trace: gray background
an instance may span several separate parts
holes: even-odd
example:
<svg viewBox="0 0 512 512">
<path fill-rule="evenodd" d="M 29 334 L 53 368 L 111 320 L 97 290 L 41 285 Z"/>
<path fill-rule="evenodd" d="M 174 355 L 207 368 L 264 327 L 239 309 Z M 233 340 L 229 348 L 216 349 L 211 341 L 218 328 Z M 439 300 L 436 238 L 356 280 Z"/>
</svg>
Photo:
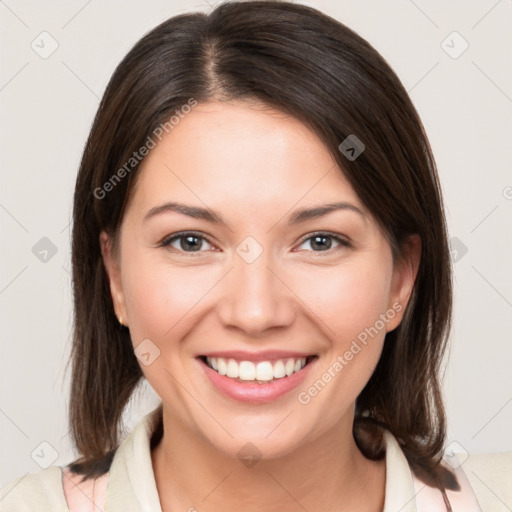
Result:
<svg viewBox="0 0 512 512">
<path fill-rule="evenodd" d="M 0 3 L 1 65 L 0 77 L 1 161 L 0 221 L 1 229 L 0 303 L 2 335 L 0 406 L 1 452 L 0 487 L 14 478 L 52 464 L 65 466 L 74 456 L 68 438 L 67 413 L 69 374 L 64 372 L 70 346 L 71 318 L 70 257 L 70 220 L 74 183 L 81 154 L 100 97 L 117 63 L 143 34 L 171 15 L 192 10 L 209 10 L 216 2 L 172 1 L 59 1 L 45 2 L 8 0 Z M 397 72 L 422 117 L 435 154 L 444 191 L 455 266 L 455 310 L 451 354 L 444 385 L 449 421 L 448 443 L 472 453 L 512 450 L 512 353 L 510 334 L 512 326 L 512 247 L 511 238 L 512 186 L 510 142 L 512 129 L 511 26 L 512 2 L 508 0 L 455 1 L 397 0 L 383 2 L 378 0 L 304 1 L 345 23 L 373 44 Z M 125 414 L 127 432 L 157 403 L 157 398 L 145 382 Z"/>
</svg>

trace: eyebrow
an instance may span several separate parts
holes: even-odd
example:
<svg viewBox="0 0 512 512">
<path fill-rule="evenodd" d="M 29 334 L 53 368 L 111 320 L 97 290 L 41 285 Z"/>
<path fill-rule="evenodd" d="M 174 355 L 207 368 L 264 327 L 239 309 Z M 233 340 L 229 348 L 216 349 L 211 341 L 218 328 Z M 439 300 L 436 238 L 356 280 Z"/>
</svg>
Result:
<svg viewBox="0 0 512 512">
<path fill-rule="evenodd" d="M 302 208 L 295 211 L 288 220 L 288 224 L 293 225 L 312 219 L 324 216 L 334 211 L 343 210 L 353 211 L 366 219 L 366 216 L 363 210 L 350 203 L 344 202 L 337 202 L 316 207 L 308 208 Z"/>
<path fill-rule="evenodd" d="M 145 222 L 151 218 L 165 212 L 172 211 L 197 219 L 202 219 L 212 223 L 227 225 L 220 215 L 208 209 L 191 206 L 176 202 L 169 202 L 164 204 L 151 208 L 145 216 L 143 220 Z"/>
<path fill-rule="evenodd" d="M 145 222 L 151 218 L 165 212 L 173 211 L 196 219 L 201 219 L 216 224 L 227 225 L 221 215 L 209 209 L 186 205 L 182 203 L 174 202 L 167 202 L 167 203 L 151 208 L 144 217 L 143 221 Z M 294 225 L 302 223 L 306 221 L 324 216 L 334 211 L 341 210 L 353 211 L 366 219 L 364 211 L 351 203 L 343 202 L 338 202 L 309 208 L 302 208 L 297 210 L 288 218 L 288 225 Z"/>
</svg>

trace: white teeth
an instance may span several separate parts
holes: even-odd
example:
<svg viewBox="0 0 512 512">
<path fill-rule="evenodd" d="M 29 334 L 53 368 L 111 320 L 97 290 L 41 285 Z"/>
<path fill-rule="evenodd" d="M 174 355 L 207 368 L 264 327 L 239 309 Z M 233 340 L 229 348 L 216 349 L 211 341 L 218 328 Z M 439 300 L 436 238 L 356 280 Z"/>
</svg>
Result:
<svg viewBox="0 0 512 512">
<path fill-rule="evenodd" d="M 221 375 L 226 375 L 227 371 L 227 364 L 225 360 L 226 359 L 218 358 L 217 357 L 218 373 Z"/>
<path fill-rule="evenodd" d="M 255 374 L 256 372 L 254 363 L 247 361 L 242 361 L 239 365 L 239 378 L 242 380 L 255 380 Z"/>
<path fill-rule="evenodd" d="M 256 364 L 249 361 L 237 361 L 233 359 L 227 359 L 219 357 L 206 357 L 208 366 L 209 366 L 220 374 L 234 379 L 238 379 L 246 381 L 270 381 L 288 376 L 301 370 L 306 365 L 306 358 L 290 358 L 277 360 L 273 362 L 269 361 L 262 361 Z"/>
<path fill-rule="evenodd" d="M 274 376 L 273 373 L 273 369 L 272 365 L 269 361 L 259 362 L 256 367 L 256 380 L 267 381 L 272 380 Z"/>
<path fill-rule="evenodd" d="M 234 359 L 229 359 L 227 363 L 227 370 L 226 375 L 231 378 L 238 378 L 239 376 L 239 369 L 238 365 Z"/>
<path fill-rule="evenodd" d="M 286 361 L 285 368 L 285 372 L 287 376 L 289 376 L 294 373 L 295 362 L 294 359 L 289 359 Z"/>
<path fill-rule="evenodd" d="M 283 361 L 279 360 L 274 363 L 273 371 L 274 377 L 275 378 L 281 378 L 285 376 L 286 375 L 285 368 Z"/>
</svg>

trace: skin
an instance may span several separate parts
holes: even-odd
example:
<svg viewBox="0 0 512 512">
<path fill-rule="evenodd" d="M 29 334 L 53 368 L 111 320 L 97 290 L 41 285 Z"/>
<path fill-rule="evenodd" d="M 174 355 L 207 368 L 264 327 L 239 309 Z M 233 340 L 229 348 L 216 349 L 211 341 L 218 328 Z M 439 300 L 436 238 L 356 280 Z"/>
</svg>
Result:
<svg viewBox="0 0 512 512">
<path fill-rule="evenodd" d="M 113 250 L 111 238 L 103 231 L 100 240 L 116 313 L 129 328 L 134 348 L 148 337 L 161 353 L 149 366 L 141 365 L 145 376 L 164 404 L 164 438 L 152 452 L 153 470 L 163 510 L 239 511 L 248 510 L 369 511 L 383 510 L 386 462 L 369 462 L 357 448 L 352 433 L 355 401 L 379 361 L 386 332 L 394 329 L 400 322 L 413 286 L 419 262 L 419 240 L 413 236 L 401 262 L 394 262 L 387 238 L 348 182 L 321 140 L 298 120 L 276 111 L 246 102 L 198 104 L 144 159 L 121 225 L 118 252 Z M 263 350 L 268 349 L 296 350 L 319 355 L 303 386 L 268 404 L 244 404 L 222 395 L 211 385 L 194 356 L 214 350 Z M 297 392 L 307 390 L 347 350 L 360 332 L 371 326 L 397 302 L 403 308 L 306 406 L 297 400 Z M 144 220 L 150 209 L 171 200 L 215 211 L 226 221 L 226 226 L 168 211 Z M 362 214 L 346 208 L 290 227 L 287 218 L 299 208 L 317 206 L 341 200 L 360 209 Z M 171 234 L 192 230 L 206 237 L 197 252 L 182 246 L 179 238 L 166 248 L 160 242 Z M 249 264 L 235 250 L 248 235 L 255 239 L 264 252 Z M 252 468 L 243 465 L 236 454 L 248 441 L 256 445 L 262 457 Z M 349 246 L 328 237 L 326 251 L 316 245 L 312 236 L 317 230 L 340 236 Z"/>
</svg>

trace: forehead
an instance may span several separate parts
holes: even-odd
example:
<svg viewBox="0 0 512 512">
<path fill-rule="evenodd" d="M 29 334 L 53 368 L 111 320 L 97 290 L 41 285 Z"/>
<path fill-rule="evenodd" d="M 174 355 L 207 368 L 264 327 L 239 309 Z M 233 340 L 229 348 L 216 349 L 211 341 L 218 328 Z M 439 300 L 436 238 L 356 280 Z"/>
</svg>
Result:
<svg viewBox="0 0 512 512">
<path fill-rule="evenodd" d="M 295 118 L 270 108 L 244 102 L 217 102 L 197 105 L 176 124 L 149 153 L 141 163 L 133 196 L 133 205 L 142 214 L 144 209 L 162 201 L 187 199 L 194 203 L 201 202 L 211 207 L 227 209 L 231 204 L 241 214 L 246 210 L 275 208 L 286 209 L 302 202 L 313 203 L 324 201 L 344 200 L 362 206 L 357 196 L 322 141 L 305 125 Z"/>
</svg>

